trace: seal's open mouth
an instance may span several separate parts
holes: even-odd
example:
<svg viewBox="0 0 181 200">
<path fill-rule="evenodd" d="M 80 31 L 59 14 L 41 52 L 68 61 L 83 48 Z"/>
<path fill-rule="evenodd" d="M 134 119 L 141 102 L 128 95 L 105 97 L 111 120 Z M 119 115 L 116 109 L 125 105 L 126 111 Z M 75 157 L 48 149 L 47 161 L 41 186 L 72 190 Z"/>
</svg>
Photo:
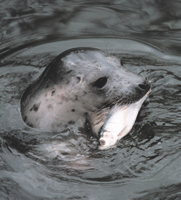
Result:
<svg viewBox="0 0 181 200">
<path fill-rule="evenodd" d="M 106 149 L 113 147 L 116 142 L 127 134 L 129 133 L 133 126 L 136 119 L 138 113 L 143 103 L 151 91 L 150 89 L 145 96 L 144 96 L 138 101 L 134 103 L 126 105 L 115 105 L 114 107 L 108 115 L 108 116 L 100 132 L 100 137 L 99 142 L 100 144 L 99 149 L 103 150 Z"/>
</svg>

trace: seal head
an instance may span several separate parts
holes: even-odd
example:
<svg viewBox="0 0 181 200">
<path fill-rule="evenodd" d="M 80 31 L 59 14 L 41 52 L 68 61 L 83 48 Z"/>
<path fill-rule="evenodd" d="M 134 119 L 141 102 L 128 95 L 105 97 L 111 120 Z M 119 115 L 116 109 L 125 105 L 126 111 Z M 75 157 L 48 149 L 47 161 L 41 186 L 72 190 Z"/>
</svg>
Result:
<svg viewBox="0 0 181 200">
<path fill-rule="evenodd" d="M 134 74 L 123 67 L 119 59 L 104 52 L 98 49 L 90 48 L 75 48 L 63 52 L 52 61 L 36 81 L 28 87 L 22 96 L 21 101 L 21 111 L 22 117 L 26 124 L 32 127 L 48 131 L 55 131 L 73 126 L 80 127 L 84 127 L 87 119 L 93 131 L 98 137 L 108 118 L 108 117 L 115 106 L 129 105 L 138 101 L 146 95 L 150 89 L 150 82 L 145 78 L 139 75 Z"/>
</svg>

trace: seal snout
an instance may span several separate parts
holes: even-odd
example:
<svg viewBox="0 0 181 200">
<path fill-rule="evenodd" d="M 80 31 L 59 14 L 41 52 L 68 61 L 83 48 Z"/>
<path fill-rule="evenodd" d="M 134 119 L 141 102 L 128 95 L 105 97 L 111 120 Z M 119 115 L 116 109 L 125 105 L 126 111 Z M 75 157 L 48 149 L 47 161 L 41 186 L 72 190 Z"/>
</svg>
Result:
<svg viewBox="0 0 181 200">
<path fill-rule="evenodd" d="M 138 84 L 138 90 L 143 93 L 145 94 L 146 93 L 150 90 L 151 86 L 151 82 L 146 78 L 144 78 L 142 82 L 143 83 Z"/>
</svg>

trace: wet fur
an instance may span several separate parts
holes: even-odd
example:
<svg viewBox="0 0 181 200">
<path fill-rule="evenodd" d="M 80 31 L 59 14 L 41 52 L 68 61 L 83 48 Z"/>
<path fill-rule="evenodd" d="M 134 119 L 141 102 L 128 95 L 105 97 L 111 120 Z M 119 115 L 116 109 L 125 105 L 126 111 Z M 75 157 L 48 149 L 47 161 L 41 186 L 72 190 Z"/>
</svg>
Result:
<svg viewBox="0 0 181 200">
<path fill-rule="evenodd" d="M 148 82 L 145 78 L 128 71 L 122 66 L 119 59 L 97 49 L 91 48 L 76 48 L 65 51 L 51 62 L 37 80 L 26 89 L 21 99 L 21 112 L 23 119 L 28 126 L 48 131 L 55 131 L 69 127 L 83 127 L 87 119 L 92 127 L 93 132 L 97 134 L 105 121 L 106 117 L 114 105 L 119 104 L 135 102 L 145 95 L 149 88 L 150 88 Z M 96 82 L 102 77 L 107 77 L 107 81 L 105 86 L 101 88 L 96 87 Z"/>
</svg>

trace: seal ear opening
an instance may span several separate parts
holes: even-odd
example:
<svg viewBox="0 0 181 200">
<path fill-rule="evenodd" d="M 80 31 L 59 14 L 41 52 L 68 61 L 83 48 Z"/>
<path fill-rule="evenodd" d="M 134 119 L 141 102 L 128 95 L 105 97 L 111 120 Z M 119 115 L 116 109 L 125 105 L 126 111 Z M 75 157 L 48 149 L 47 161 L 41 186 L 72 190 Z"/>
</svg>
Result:
<svg viewBox="0 0 181 200">
<path fill-rule="evenodd" d="M 83 81 L 83 76 L 79 75 L 77 77 L 78 83 L 82 83 Z"/>
</svg>

